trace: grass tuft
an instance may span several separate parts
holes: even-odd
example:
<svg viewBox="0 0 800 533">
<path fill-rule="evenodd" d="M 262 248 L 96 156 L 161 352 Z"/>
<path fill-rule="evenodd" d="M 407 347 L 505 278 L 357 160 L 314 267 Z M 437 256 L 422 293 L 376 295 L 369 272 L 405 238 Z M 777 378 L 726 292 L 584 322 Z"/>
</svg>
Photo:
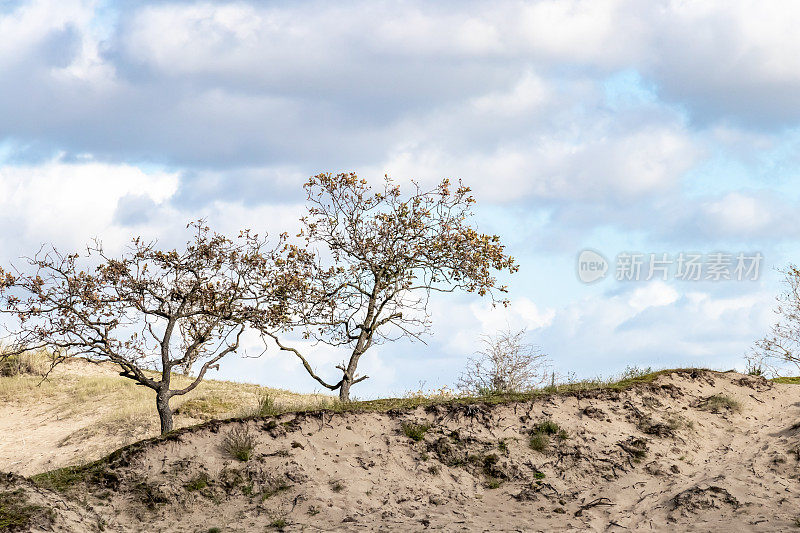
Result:
<svg viewBox="0 0 800 533">
<path fill-rule="evenodd" d="M 255 445 L 256 438 L 251 434 L 248 425 L 242 425 L 232 429 L 227 433 L 223 443 L 223 449 L 232 457 L 240 461 L 245 462 L 251 458 Z"/>
<path fill-rule="evenodd" d="M 502 484 L 502 481 L 496 477 L 488 476 L 486 479 L 486 487 L 490 489 L 495 489 L 499 488 Z"/>
<path fill-rule="evenodd" d="M 50 369 L 56 357 L 44 350 L 31 351 L 15 355 L 2 356 L 2 348 L 0 348 L 0 377 L 29 376 L 44 376 Z"/>
<path fill-rule="evenodd" d="M 549 448 L 550 442 L 549 438 L 545 435 L 538 433 L 534 433 L 531 437 L 529 443 L 530 447 L 535 451 L 542 453 L 545 453 Z"/>
<path fill-rule="evenodd" d="M 529 443 L 530 447 L 537 452 L 544 453 L 549 449 L 551 442 L 551 438 L 554 437 L 561 441 L 568 439 L 568 433 L 555 422 L 549 419 L 547 419 L 536 426 L 532 431 Z"/>
<path fill-rule="evenodd" d="M 430 425 L 424 424 L 416 424 L 404 422 L 401 425 L 403 433 L 409 438 L 417 442 L 423 440 L 425 433 L 430 429 Z"/>
<path fill-rule="evenodd" d="M 716 394 L 702 401 L 699 408 L 715 413 L 720 413 L 726 411 L 733 412 L 737 412 L 741 411 L 741 404 L 737 401 L 727 396 Z"/>
<path fill-rule="evenodd" d="M 192 492 L 201 490 L 205 488 L 210 484 L 210 479 L 207 473 L 201 473 L 186 483 L 184 486 L 187 491 Z"/>
<path fill-rule="evenodd" d="M 262 394 L 259 400 L 258 406 L 254 414 L 257 417 L 265 417 L 276 416 L 281 413 L 274 396 L 268 392 Z"/>
<path fill-rule="evenodd" d="M 189 417 L 201 420 L 209 420 L 217 418 L 226 413 L 229 413 L 238 406 L 233 400 L 210 395 L 195 398 L 188 400 L 183 403 L 175 410 L 175 414 Z"/>
</svg>

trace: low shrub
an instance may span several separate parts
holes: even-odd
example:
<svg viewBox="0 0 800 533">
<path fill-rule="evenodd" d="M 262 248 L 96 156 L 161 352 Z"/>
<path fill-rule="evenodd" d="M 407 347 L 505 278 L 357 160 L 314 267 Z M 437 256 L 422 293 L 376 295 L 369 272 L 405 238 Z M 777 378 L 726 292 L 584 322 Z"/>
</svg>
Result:
<svg viewBox="0 0 800 533">
<path fill-rule="evenodd" d="M 417 442 L 421 441 L 424 437 L 425 433 L 430 429 L 430 426 L 425 424 L 416 424 L 403 422 L 401 425 L 403 433 L 409 438 Z"/>
<path fill-rule="evenodd" d="M 17 355 L 4 356 L 0 355 L 0 376 L 5 377 L 10 377 L 22 375 L 33 375 L 44 376 L 51 367 L 52 357 L 44 351 L 36 351 L 34 352 L 27 352 Z"/>
<path fill-rule="evenodd" d="M 243 462 L 247 461 L 251 458 L 255 445 L 255 437 L 251 434 L 247 425 L 244 425 L 234 428 L 228 432 L 223 442 L 223 449 L 232 457 Z"/>
<path fill-rule="evenodd" d="M 727 396 L 717 394 L 719 395 L 713 395 L 701 402 L 700 408 L 715 413 L 719 413 L 724 411 L 737 412 L 741 410 L 741 406 L 739 402 Z"/>
</svg>

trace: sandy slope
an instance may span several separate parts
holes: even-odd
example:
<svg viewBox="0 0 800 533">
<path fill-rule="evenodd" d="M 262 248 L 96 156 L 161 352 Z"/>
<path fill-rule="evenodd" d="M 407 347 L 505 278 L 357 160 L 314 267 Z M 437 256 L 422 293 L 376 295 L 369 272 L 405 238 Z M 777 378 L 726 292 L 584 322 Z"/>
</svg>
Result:
<svg viewBox="0 0 800 533">
<path fill-rule="evenodd" d="M 595 391 L 539 398 L 530 402 L 492 406 L 433 407 L 382 414 L 310 414 L 237 422 L 211 423 L 199 429 L 180 432 L 169 440 L 146 442 L 129 447 L 85 474 L 86 480 L 58 499 L 55 515 L 39 526 L 73 532 L 79 515 L 84 531 L 96 530 L 101 519 L 107 531 L 207 531 L 214 526 L 223 531 L 265 531 L 285 523 L 286 531 L 632 531 L 792 531 L 800 514 L 800 385 L 779 385 L 737 374 L 694 371 L 662 375 L 654 383 L 623 391 Z M 231 459 L 220 446 L 229 430 L 246 425 L 257 440 L 254 457 L 246 463 Z M 568 438 L 548 437 L 549 447 L 539 452 L 529 446 L 530 432 L 548 418 L 567 430 Z M 53 494 L 14 477 L 0 481 L 9 489 L 20 486 L 35 501 L 49 501 Z M 740 402 L 739 413 L 723 407 L 715 413 L 704 408 L 704 399 L 721 394 Z M 421 441 L 413 442 L 401 429 L 402 422 L 431 425 Z"/>
<path fill-rule="evenodd" d="M 119 376 L 119 369 L 110 363 L 92 364 L 80 358 L 64 362 L 55 368 L 45 383 L 40 376 L 30 375 L 0 378 L 0 471 L 28 475 L 100 458 L 118 448 L 158 434 L 159 429 L 152 391 Z M 211 418 L 225 418 L 238 415 L 248 408 L 257 406 L 260 394 L 268 393 L 282 405 L 313 404 L 324 397 L 320 395 L 305 395 L 248 384 L 211 380 L 205 381 L 189 395 L 173 398 L 171 404 L 175 412 L 175 427 L 195 425 Z M 195 402 L 195 410 L 180 409 Z M 175 380 L 181 384 L 186 378 L 176 375 Z"/>
</svg>

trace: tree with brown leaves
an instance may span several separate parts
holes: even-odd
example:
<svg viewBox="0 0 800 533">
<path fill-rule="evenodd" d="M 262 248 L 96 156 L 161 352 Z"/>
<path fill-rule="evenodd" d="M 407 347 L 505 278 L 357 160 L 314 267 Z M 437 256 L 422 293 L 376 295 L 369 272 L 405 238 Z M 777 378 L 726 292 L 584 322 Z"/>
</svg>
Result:
<svg viewBox="0 0 800 533">
<path fill-rule="evenodd" d="M 57 353 L 53 365 L 70 356 L 83 356 L 94 362 L 111 361 L 121 368 L 121 375 L 154 390 L 162 434 L 174 428 L 169 398 L 191 392 L 222 358 L 240 349 L 242 336 L 249 325 L 260 331 L 279 331 L 290 323 L 286 294 L 304 293 L 306 255 L 295 247 L 287 245 L 285 234 L 271 247 L 266 239 L 246 231 L 233 240 L 212 231 L 202 221 L 190 224 L 194 236 L 182 250 L 161 251 L 155 243 L 136 238 L 128 249 L 118 257 L 109 257 L 97 241 L 88 248 L 87 262 L 95 264 L 93 269 L 81 269 L 78 254 L 63 254 L 50 245 L 28 260 L 30 272 L 0 270 L 0 310 L 18 318 L 19 328 L 13 332 L 6 356 L 46 347 Z M 184 388 L 170 388 L 172 373 L 177 368 L 189 369 L 193 365 L 200 365 L 197 374 Z"/>
<path fill-rule="evenodd" d="M 368 378 L 356 374 L 360 359 L 373 345 L 402 337 L 417 339 L 429 331 L 431 325 L 428 304 L 431 293 L 461 290 L 491 297 L 493 302 L 508 304 L 507 300 L 495 298 L 497 294 L 507 292 L 506 286 L 497 285 L 494 271 L 516 272 L 518 268 L 497 237 L 480 233 L 468 223 L 474 201 L 469 188 L 460 185 L 454 188 L 447 179 L 431 190 L 423 192 L 415 183 L 412 193 L 404 196 L 400 188 L 387 176 L 381 189 L 376 191 L 364 180 L 352 173 L 326 174 L 312 177 L 305 185 L 310 214 L 302 220 L 307 245 L 330 259 L 331 267 L 318 267 L 309 280 L 308 291 L 300 300 L 300 322 L 306 326 L 306 336 L 333 346 L 347 348 L 349 355 L 337 368 L 342 378 L 330 383 L 318 375 L 301 352 L 272 335 L 279 347 L 296 355 L 313 378 L 329 390 L 338 390 L 341 401 L 349 401 L 351 386 Z"/>
</svg>

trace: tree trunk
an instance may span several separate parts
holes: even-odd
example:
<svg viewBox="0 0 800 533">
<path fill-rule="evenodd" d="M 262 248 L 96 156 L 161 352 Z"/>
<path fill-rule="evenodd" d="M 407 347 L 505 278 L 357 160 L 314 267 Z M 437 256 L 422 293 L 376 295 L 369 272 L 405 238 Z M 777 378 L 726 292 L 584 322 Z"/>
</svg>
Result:
<svg viewBox="0 0 800 533">
<path fill-rule="evenodd" d="M 350 402 L 350 392 L 351 382 L 345 377 L 342 382 L 341 386 L 339 390 L 339 398 L 341 402 L 345 403 Z"/>
<path fill-rule="evenodd" d="M 160 420 L 161 434 L 163 435 L 173 430 L 173 418 L 172 411 L 169 405 L 170 396 L 168 391 L 157 391 L 156 405 Z"/>
<path fill-rule="evenodd" d="M 339 396 L 341 402 L 350 402 L 350 389 L 354 381 L 359 360 L 365 349 L 364 347 L 368 340 L 366 340 L 362 337 L 359 341 L 355 349 L 351 355 L 346 371 L 343 374 L 343 378 Z"/>
</svg>

